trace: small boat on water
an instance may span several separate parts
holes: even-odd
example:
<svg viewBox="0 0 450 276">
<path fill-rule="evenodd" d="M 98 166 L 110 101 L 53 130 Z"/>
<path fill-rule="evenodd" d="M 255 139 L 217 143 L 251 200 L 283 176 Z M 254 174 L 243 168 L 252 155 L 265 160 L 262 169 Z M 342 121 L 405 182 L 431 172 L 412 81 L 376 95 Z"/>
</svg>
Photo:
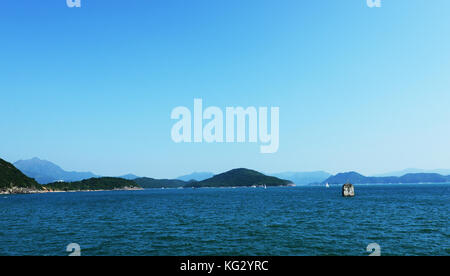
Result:
<svg viewBox="0 0 450 276">
<path fill-rule="evenodd" d="M 330 186 L 327 182 L 326 184 L 326 188 L 329 188 Z"/>
</svg>

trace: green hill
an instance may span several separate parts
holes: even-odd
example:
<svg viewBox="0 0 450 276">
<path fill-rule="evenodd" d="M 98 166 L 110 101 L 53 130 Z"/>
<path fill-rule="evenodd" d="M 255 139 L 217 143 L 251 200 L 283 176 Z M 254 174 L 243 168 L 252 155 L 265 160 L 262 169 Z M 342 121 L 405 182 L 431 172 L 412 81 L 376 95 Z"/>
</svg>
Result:
<svg viewBox="0 0 450 276">
<path fill-rule="evenodd" d="M 107 177 L 100 178 L 93 178 L 76 182 L 57 182 L 48 184 L 44 186 L 47 189 L 53 191 L 88 191 L 111 190 L 137 189 L 141 188 L 138 184 L 133 181 L 121 178 Z"/>
<path fill-rule="evenodd" d="M 242 168 L 240 169 L 236 169 L 220 174 L 216 175 L 211 178 L 201 181 L 188 183 L 185 187 L 201 188 L 202 187 L 239 187 L 264 186 L 285 186 L 292 185 L 292 181 L 284 180 L 274 177 L 265 175 L 256 171 Z"/>
<path fill-rule="evenodd" d="M 38 192 L 42 190 L 42 186 L 38 184 L 35 180 L 26 176 L 16 168 L 12 164 L 7 162 L 0 158 L 0 193 L 31 193 Z"/>
</svg>

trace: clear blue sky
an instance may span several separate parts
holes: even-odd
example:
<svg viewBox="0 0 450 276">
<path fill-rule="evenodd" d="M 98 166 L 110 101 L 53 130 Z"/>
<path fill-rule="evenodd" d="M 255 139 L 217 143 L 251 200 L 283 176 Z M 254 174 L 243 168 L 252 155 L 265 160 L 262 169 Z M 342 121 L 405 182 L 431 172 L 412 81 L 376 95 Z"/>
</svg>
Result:
<svg viewBox="0 0 450 276">
<path fill-rule="evenodd" d="M 134 174 L 156 177 L 174 177 L 195 171 L 219 172 L 238 167 L 246 167 L 268 172 L 325 170 L 332 173 L 353 170 L 370 174 L 412 167 L 425 168 L 450 168 L 450 0 L 383 0 L 383 8 L 369 9 L 363 0 L 330 0 L 310 1 L 288 0 L 164 0 L 108 1 L 82 0 L 82 9 L 68 9 L 64 0 L 4 0 L 0 12 L 0 157 L 12 162 L 36 156 L 56 163 L 68 170 L 90 171 L 104 175 Z M 174 122 L 170 118 L 171 109 L 180 105 L 191 107 L 195 97 L 202 98 L 205 106 L 280 106 L 280 148 L 276 154 L 262 155 L 257 144 L 174 144 L 169 133 Z"/>
</svg>

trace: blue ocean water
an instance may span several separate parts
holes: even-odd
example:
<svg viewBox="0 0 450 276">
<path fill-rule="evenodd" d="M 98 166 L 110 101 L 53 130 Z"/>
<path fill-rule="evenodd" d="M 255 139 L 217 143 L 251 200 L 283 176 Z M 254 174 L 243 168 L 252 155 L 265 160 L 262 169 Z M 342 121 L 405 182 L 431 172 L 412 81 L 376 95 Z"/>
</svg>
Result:
<svg viewBox="0 0 450 276">
<path fill-rule="evenodd" d="M 450 185 L 419 184 L 415 185 L 356 185 L 356 198 L 342 198 L 339 187 L 308 187 L 274 188 L 175 189 L 131 191 L 59 193 L 0 196 L 0 255 L 67 255 L 66 246 L 71 243 L 79 243 L 82 255 L 368 255 L 367 244 L 376 243 L 381 246 L 381 255 L 450 255 L 449 211 L 450 207 Z"/>
</svg>

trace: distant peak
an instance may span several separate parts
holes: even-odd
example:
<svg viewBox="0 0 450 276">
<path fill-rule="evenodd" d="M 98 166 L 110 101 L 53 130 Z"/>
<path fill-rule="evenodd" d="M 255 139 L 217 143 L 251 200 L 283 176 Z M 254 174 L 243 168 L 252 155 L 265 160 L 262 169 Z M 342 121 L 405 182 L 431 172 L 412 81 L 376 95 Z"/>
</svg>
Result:
<svg viewBox="0 0 450 276">
<path fill-rule="evenodd" d="M 45 162 L 50 163 L 49 161 L 41 159 L 37 157 L 32 157 L 34 158 L 26 159 L 22 159 L 15 162 L 16 163 L 32 162 L 36 162 L 43 163 Z"/>
<path fill-rule="evenodd" d="M 346 172 L 337 174 L 338 175 L 352 175 L 363 176 L 363 175 L 357 172 L 353 171 L 348 171 L 350 172 Z"/>
<path fill-rule="evenodd" d="M 235 168 L 237 169 L 233 169 L 227 172 L 255 172 L 257 171 L 245 168 Z"/>
<path fill-rule="evenodd" d="M 177 178 L 178 180 L 189 181 L 193 180 L 200 181 L 207 179 L 214 176 L 214 174 L 210 172 L 193 172 L 193 173 L 186 175 L 181 176 Z"/>
</svg>

